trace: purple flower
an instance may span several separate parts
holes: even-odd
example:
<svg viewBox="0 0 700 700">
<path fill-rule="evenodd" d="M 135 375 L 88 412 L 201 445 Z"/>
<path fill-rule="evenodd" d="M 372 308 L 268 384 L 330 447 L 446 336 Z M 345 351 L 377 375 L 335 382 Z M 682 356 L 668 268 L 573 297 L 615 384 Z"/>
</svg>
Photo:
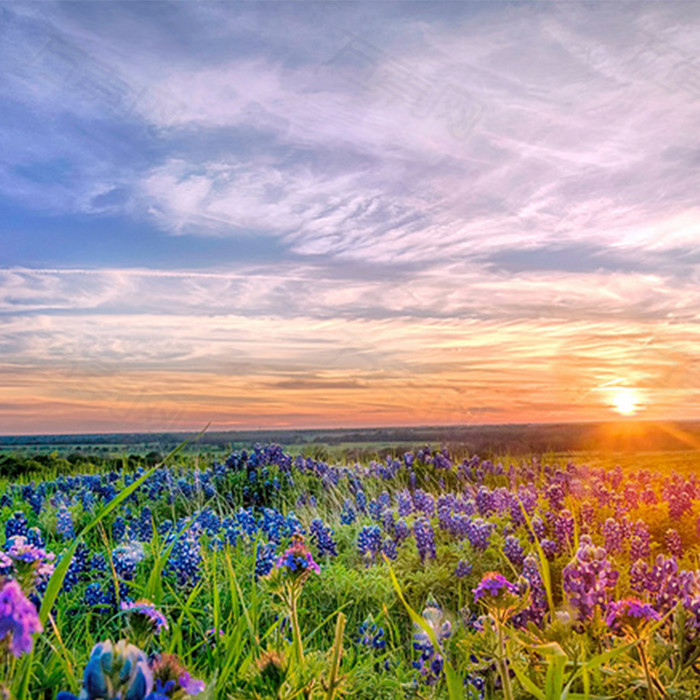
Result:
<svg viewBox="0 0 700 700">
<path fill-rule="evenodd" d="M 514 566 L 519 567 L 523 564 L 525 557 L 523 549 L 518 538 L 513 535 L 508 535 L 506 538 L 503 550 L 505 555 Z"/>
<path fill-rule="evenodd" d="M 120 606 L 122 611 L 127 611 L 136 614 L 145 618 L 151 623 L 154 632 L 158 634 L 164 629 L 168 631 L 169 627 L 167 621 L 164 615 L 159 611 L 155 607 L 150 601 L 143 599 L 136 602 L 130 602 L 122 601 Z"/>
<path fill-rule="evenodd" d="M 615 631 L 626 630 L 639 631 L 646 623 L 659 620 L 661 617 L 649 603 L 645 603 L 634 597 L 628 597 L 612 603 L 609 605 L 607 614 L 605 619 L 608 626 Z"/>
<path fill-rule="evenodd" d="M 320 569 L 318 565 L 314 560 L 311 553 L 305 545 L 303 536 L 296 534 L 292 536 L 292 543 L 288 549 L 277 559 L 276 566 L 277 569 L 285 569 L 290 573 L 294 575 L 303 574 L 309 571 L 320 573 Z"/>
<path fill-rule="evenodd" d="M 609 591 L 617 584 L 618 574 L 607 559 L 607 554 L 604 548 L 598 548 L 593 545 L 591 538 L 587 535 L 582 535 L 577 553 L 570 563 L 564 568 L 562 573 L 564 590 L 568 594 L 570 603 L 578 610 L 581 619 L 587 620 L 592 618 L 596 606 L 604 606 L 608 599 Z"/>
<path fill-rule="evenodd" d="M 178 682 L 183 690 L 190 695 L 196 695 L 204 691 L 205 687 L 205 683 L 203 681 L 192 678 L 188 671 L 178 677 Z"/>
<path fill-rule="evenodd" d="M 23 654 L 31 652 L 33 645 L 32 634 L 44 631 L 35 607 L 26 597 L 16 580 L 5 581 L 0 593 L 0 640 L 8 638 L 9 647 L 14 656 L 19 657 Z"/>
<path fill-rule="evenodd" d="M 501 574 L 497 572 L 490 572 L 485 574 L 481 581 L 473 591 L 475 602 L 484 598 L 488 601 L 500 599 L 503 594 L 510 594 L 517 595 L 519 591 L 518 587 L 514 584 L 510 582 Z"/>
<path fill-rule="evenodd" d="M 422 564 L 427 559 L 436 559 L 435 537 L 433 529 L 429 521 L 425 518 L 421 518 L 414 523 L 414 530 L 417 548 Z"/>
<path fill-rule="evenodd" d="M 457 578 L 464 578 L 468 576 L 472 572 L 473 566 L 468 562 L 464 560 L 460 560 L 455 568 L 454 573 Z"/>
</svg>

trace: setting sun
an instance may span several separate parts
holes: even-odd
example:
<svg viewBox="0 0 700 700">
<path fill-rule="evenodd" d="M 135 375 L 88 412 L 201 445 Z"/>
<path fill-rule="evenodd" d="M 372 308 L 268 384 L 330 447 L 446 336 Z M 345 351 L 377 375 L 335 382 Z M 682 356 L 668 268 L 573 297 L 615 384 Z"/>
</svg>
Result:
<svg viewBox="0 0 700 700">
<path fill-rule="evenodd" d="M 612 398 L 614 407 L 616 411 L 623 415 L 632 415 L 637 411 L 639 404 L 639 397 L 636 391 L 630 388 L 617 388 Z"/>
</svg>

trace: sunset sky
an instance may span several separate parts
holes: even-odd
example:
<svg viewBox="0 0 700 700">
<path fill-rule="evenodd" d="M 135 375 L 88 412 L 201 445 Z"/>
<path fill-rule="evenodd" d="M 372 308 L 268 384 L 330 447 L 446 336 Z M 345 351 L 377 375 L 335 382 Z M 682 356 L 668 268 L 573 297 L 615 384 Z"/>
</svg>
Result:
<svg viewBox="0 0 700 700">
<path fill-rule="evenodd" d="M 623 409 L 645 419 L 700 417 L 700 3 L 302 2 L 281 3 L 33 2 L 0 3 L 0 433 L 62 433 L 213 429 L 502 423 L 610 419 Z"/>
</svg>

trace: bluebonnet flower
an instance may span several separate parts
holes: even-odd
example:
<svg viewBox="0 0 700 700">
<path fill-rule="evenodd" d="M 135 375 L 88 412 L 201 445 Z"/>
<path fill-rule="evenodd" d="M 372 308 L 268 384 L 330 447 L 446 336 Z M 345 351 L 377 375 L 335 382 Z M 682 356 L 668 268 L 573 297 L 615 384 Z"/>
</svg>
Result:
<svg viewBox="0 0 700 700">
<path fill-rule="evenodd" d="M 472 518 L 470 522 L 468 533 L 468 538 L 470 543 L 473 548 L 479 551 L 485 551 L 489 546 L 491 534 L 495 526 L 492 523 L 481 518 Z"/>
<path fill-rule="evenodd" d="M 528 555 L 523 562 L 522 576 L 528 584 L 530 600 L 530 605 L 514 617 L 513 621 L 516 626 L 523 626 L 529 621 L 535 622 L 535 624 L 540 625 L 548 609 L 548 603 L 545 589 L 537 560 L 532 555 Z"/>
<path fill-rule="evenodd" d="M 35 607 L 25 596 L 18 582 L 14 580 L 9 580 L 4 582 L 0 591 L 0 642 L 7 644 L 10 651 L 16 657 L 31 652 L 33 645 L 33 635 L 44 631 Z"/>
<path fill-rule="evenodd" d="M 683 555 L 683 544 L 679 533 L 674 529 L 668 529 L 664 536 L 664 542 L 669 553 L 677 558 L 681 558 Z"/>
<path fill-rule="evenodd" d="M 559 549 L 565 551 L 572 546 L 574 539 L 574 533 L 575 527 L 573 515 L 568 509 L 564 509 L 559 513 L 554 522 L 554 535 L 559 545 Z"/>
<path fill-rule="evenodd" d="M 311 538 L 318 548 L 318 553 L 319 557 L 328 556 L 334 557 L 338 555 L 337 546 L 333 538 L 333 530 L 324 526 L 323 522 L 319 517 L 311 521 L 310 530 Z"/>
<path fill-rule="evenodd" d="M 72 558 L 63 582 L 62 591 L 69 592 L 76 585 L 87 577 L 89 562 L 88 558 L 90 550 L 84 542 L 80 542 Z"/>
<path fill-rule="evenodd" d="M 607 518 L 601 529 L 604 538 L 606 551 L 610 554 L 614 554 L 620 551 L 623 545 L 623 533 L 622 528 L 618 522 L 612 518 Z"/>
<path fill-rule="evenodd" d="M 242 536 L 242 534 L 237 522 L 234 518 L 228 517 L 221 522 L 221 529 L 223 532 L 225 542 L 231 546 L 235 547 Z"/>
<path fill-rule="evenodd" d="M 652 598 L 655 609 L 663 614 L 675 606 L 678 601 L 687 601 L 692 597 L 696 588 L 696 578 L 693 572 L 683 570 L 679 570 L 675 557 L 666 558 L 662 555 L 658 555 L 651 569 L 645 561 L 639 560 L 633 564 L 630 570 L 630 587 L 638 593 L 646 593 Z"/>
<path fill-rule="evenodd" d="M 531 523 L 535 536 L 539 541 L 546 537 L 547 532 L 545 523 L 539 515 L 534 515 L 531 520 Z"/>
<path fill-rule="evenodd" d="M 344 502 L 343 507 L 341 511 L 340 519 L 341 523 L 346 525 L 354 523 L 356 519 L 356 513 L 350 501 L 347 498 Z"/>
<path fill-rule="evenodd" d="M 367 566 L 372 561 L 380 550 L 382 544 L 380 527 L 374 525 L 363 527 L 358 536 L 358 549 L 360 553 L 365 559 Z"/>
<path fill-rule="evenodd" d="M 471 574 L 473 568 L 472 564 L 464 560 L 460 560 L 457 565 L 454 571 L 455 576 L 460 579 L 465 578 Z"/>
<path fill-rule="evenodd" d="M 236 513 L 235 517 L 242 532 L 250 539 L 254 539 L 258 530 L 258 526 L 257 521 L 251 509 L 241 509 Z"/>
<path fill-rule="evenodd" d="M 114 645 L 109 640 L 98 644 L 93 649 L 84 673 L 83 688 L 80 694 L 80 700 L 117 700 L 121 698 L 128 700 L 143 700 L 153 691 L 153 676 L 146 655 L 138 648 L 123 640 Z M 75 695 L 65 692 L 60 692 L 55 700 L 79 700 Z"/>
<path fill-rule="evenodd" d="M 41 531 L 38 527 L 32 527 L 27 530 L 26 537 L 28 543 L 38 548 L 44 548 L 46 545 L 46 540 Z"/>
<path fill-rule="evenodd" d="M 442 676 L 444 668 L 444 656 L 443 645 L 451 635 L 451 624 L 445 619 L 442 611 L 436 603 L 431 601 L 427 605 L 422 614 L 425 625 L 430 628 L 438 646 L 435 647 L 430 637 L 424 629 L 418 625 L 414 625 L 415 630 L 413 646 L 415 651 L 420 652 L 419 660 L 413 662 L 413 666 L 419 671 L 422 681 L 427 685 L 436 685 Z"/>
<path fill-rule="evenodd" d="M 494 495 L 486 486 L 481 486 L 478 490 L 475 499 L 477 509 L 480 515 L 486 517 L 495 513 L 496 509 Z"/>
<path fill-rule="evenodd" d="M 153 518 L 151 510 L 148 506 L 144 506 L 139 517 L 134 524 L 133 531 L 133 535 L 136 540 L 143 543 L 148 542 L 153 538 Z"/>
<path fill-rule="evenodd" d="M 61 504 L 57 512 L 57 517 L 56 532 L 63 540 L 75 538 L 72 516 L 65 504 Z"/>
<path fill-rule="evenodd" d="M 435 515 L 436 509 L 435 500 L 432 495 L 420 489 L 417 489 L 414 494 L 414 501 L 415 509 L 423 514 L 427 518 L 431 518 Z"/>
<path fill-rule="evenodd" d="M 175 575 L 177 585 L 186 588 L 192 588 L 200 581 L 202 573 L 201 569 L 202 561 L 201 548 L 198 538 L 188 531 L 179 537 L 174 544 L 166 565 L 166 572 Z"/>
<path fill-rule="evenodd" d="M 117 516 L 114 521 L 112 525 L 112 537 L 114 542 L 119 543 L 125 538 L 126 534 L 126 522 L 122 516 Z"/>
<path fill-rule="evenodd" d="M 118 577 L 125 581 L 131 581 L 135 577 L 138 565 L 145 557 L 143 546 L 137 542 L 131 542 L 121 545 L 115 548 L 112 553 L 112 559 L 115 571 Z"/>
<path fill-rule="evenodd" d="M 398 506 L 398 513 L 400 517 L 407 517 L 414 511 L 413 500 L 409 491 L 408 490 L 399 491 L 397 498 Z"/>
<path fill-rule="evenodd" d="M 427 559 L 436 559 L 435 536 L 432 527 L 427 519 L 421 518 L 414 523 L 414 532 L 418 551 L 422 564 Z"/>
<path fill-rule="evenodd" d="M 104 554 L 100 552 L 94 554 L 92 558 L 88 567 L 91 573 L 99 576 L 103 575 L 107 573 L 107 562 Z"/>
<path fill-rule="evenodd" d="M 556 542 L 547 538 L 543 538 L 540 543 L 542 549 L 547 559 L 551 561 L 557 556 L 559 552 L 559 548 Z"/>
<path fill-rule="evenodd" d="M 367 513 L 367 499 L 364 491 L 360 490 L 355 494 L 355 505 L 358 511 L 362 513 Z"/>
<path fill-rule="evenodd" d="M 383 507 L 381 503 L 376 499 L 372 499 L 369 504 L 368 509 L 370 517 L 375 521 L 378 522 L 382 520 Z"/>
<path fill-rule="evenodd" d="M 386 538 L 382 546 L 382 553 L 390 560 L 396 560 L 398 556 L 397 545 L 395 541 L 390 538 Z"/>
<path fill-rule="evenodd" d="M 279 544 L 285 533 L 286 522 L 284 517 L 278 510 L 271 508 L 264 508 L 263 513 L 262 530 L 270 541 Z"/>
<path fill-rule="evenodd" d="M 580 545 L 573 560 L 562 571 L 564 591 L 568 594 L 569 601 L 578 611 L 581 620 L 587 620 L 591 618 L 597 606 L 604 606 L 607 602 L 611 589 L 617 584 L 618 574 L 607 559 L 607 554 L 604 548 L 596 548 L 588 535 L 582 535 Z"/>
<path fill-rule="evenodd" d="M 85 590 L 84 599 L 86 605 L 92 608 L 108 605 L 110 601 L 109 596 L 106 595 L 102 589 L 101 585 L 97 582 L 89 583 Z"/>
<path fill-rule="evenodd" d="M 276 547 L 275 543 L 269 543 L 267 544 L 259 542 L 256 549 L 255 571 L 254 574 L 256 580 L 266 576 L 271 572 L 275 564 L 276 558 Z"/>
<path fill-rule="evenodd" d="M 513 535 L 506 536 L 506 538 L 503 550 L 506 557 L 514 566 L 519 567 L 523 564 L 525 557 L 524 551 L 518 538 Z"/>
<path fill-rule="evenodd" d="M 629 555 L 630 561 L 634 562 L 638 559 L 644 559 L 649 556 L 651 549 L 651 539 L 649 531 L 646 525 L 643 521 L 639 520 L 633 525 L 630 543 L 630 550 Z"/>
<path fill-rule="evenodd" d="M 359 643 L 363 646 L 368 647 L 375 651 L 383 651 L 386 647 L 386 641 L 384 637 L 384 629 L 375 623 L 372 616 L 370 614 L 359 627 Z"/>
<path fill-rule="evenodd" d="M 290 537 L 296 534 L 305 536 L 306 532 L 301 522 L 294 512 L 290 511 L 285 518 L 284 531 L 285 536 Z"/>
<path fill-rule="evenodd" d="M 411 535 L 411 531 L 407 523 L 401 518 L 396 523 L 394 529 L 394 537 L 396 541 L 399 545 Z"/>
<path fill-rule="evenodd" d="M 26 517 L 22 511 L 16 511 L 5 523 L 5 531 L 6 539 L 9 539 L 15 536 L 27 536 L 28 526 L 28 522 Z"/>
</svg>

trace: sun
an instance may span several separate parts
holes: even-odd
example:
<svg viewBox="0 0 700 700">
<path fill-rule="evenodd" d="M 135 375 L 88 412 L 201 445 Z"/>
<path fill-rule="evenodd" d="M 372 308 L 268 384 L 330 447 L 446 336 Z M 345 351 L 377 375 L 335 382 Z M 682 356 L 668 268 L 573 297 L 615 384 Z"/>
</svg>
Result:
<svg viewBox="0 0 700 700">
<path fill-rule="evenodd" d="M 635 389 L 623 387 L 617 387 L 612 396 L 612 402 L 614 407 L 617 412 L 623 415 L 632 415 L 637 412 L 639 405 L 639 397 Z"/>
</svg>

